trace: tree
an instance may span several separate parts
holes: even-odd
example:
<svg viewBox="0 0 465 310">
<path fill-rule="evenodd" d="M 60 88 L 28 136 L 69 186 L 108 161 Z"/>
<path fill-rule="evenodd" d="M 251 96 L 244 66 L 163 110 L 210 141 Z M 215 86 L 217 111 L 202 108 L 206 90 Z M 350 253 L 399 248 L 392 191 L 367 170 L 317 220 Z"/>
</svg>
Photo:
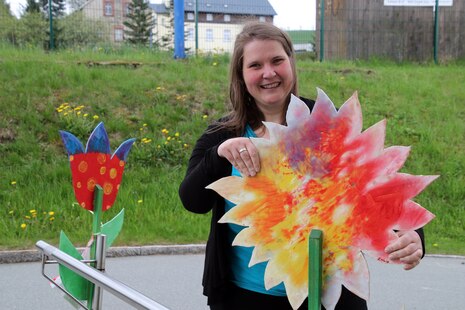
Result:
<svg viewBox="0 0 465 310">
<path fill-rule="evenodd" d="M 132 0 L 128 8 L 127 20 L 123 23 L 126 28 L 128 28 L 124 30 L 125 35 L 127 35 L 127 41 L 133 44 L 147 45 L 151 36 L 152 30 L 155 24 L 155 19 L 152 11 L 149 7 L 148 3 L 144 0 Z"/>
<path fill-rule="evenodd" d="M 51 0 L 52 7 L 51 8 L 52 13 L 52 17 L 57 18 L 61 17 L 65 15 L 65 0 Z M 49 14 L 49 0 L 40 0 L 41 2 L 43 14 L 44 13 L 48 18 Z"/>
<path fill-rule="evenodd" d="M 6 41 L 15 44 L 16 40 L 16 36 L 15 32 L 16 28 L 17 20 L 11 13 L 9 4 L 4 0 L 0 0 L 0 41 Z"/>
<path fill-rule="evenodd" d="M 40 13 L 41 11 L 41 6 L 38 1 L 34 0 L 27 0 L 26 4 L 23 8 L 24 10 L 24 14 L 31 13 Z"/>
</svg>

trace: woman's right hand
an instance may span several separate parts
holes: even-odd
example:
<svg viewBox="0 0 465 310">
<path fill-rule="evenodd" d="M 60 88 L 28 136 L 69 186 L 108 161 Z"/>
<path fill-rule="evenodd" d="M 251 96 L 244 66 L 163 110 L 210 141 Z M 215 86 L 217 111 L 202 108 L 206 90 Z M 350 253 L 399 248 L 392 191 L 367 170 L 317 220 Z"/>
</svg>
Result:
<svg viewBox="0 0 465 310">
<path fill-rule="evenodd" d="M 254 144 L 247 138 L 239 137 L 241 138 L 235 138 L 229 139 L 225 141 L 219 146 L 217 151 L 219 156 L 225 158 L 240 172 L 242 176 L 255 176 L 259 172 L 260 168 L 260 161 L 258 151 Z"/>
</svg>

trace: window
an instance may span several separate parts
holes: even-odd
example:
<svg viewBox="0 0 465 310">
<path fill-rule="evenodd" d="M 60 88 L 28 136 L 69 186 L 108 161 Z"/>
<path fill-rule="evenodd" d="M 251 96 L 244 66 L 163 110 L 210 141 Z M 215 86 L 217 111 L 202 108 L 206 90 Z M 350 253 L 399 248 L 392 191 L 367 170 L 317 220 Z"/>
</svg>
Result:
<svg viewBox="0 0 465 310">
<path fill-rule="evenodd" d="M 123 29 L 117 28 L 116 30 L 115 28 L 114 34 L 114 38 L 115 42 L 120 42 L 124 40 L 124 34 Z"/>
<path fill-rule="evenodd" d="M 190 20 L 194 20 L 195 18 L 195 17 L 194 13 L 190 12 L 188 12 L 187 15 L 187 19 Z"/>
<path fill-rule="evenodd" d="M 264 16 L 260 16 L 259 19 L 260 22 L 266 22 L 266 17 Z"/>
<path fill-rule="evenodd" d="M 209 13 L 207 14 L 206 15 L 206 20 L 209 21 L 213 21 L 213 14 Z"/>
<path fill-rule="evenodd" d="M 188 28 L 187 33 L 187 40 L 190 41 L 194 41 L 194 29 L 192 28 Z"/>
<path fill-rule="evenodd" d="M 113 16 L 113 2 L 107 1 L 105 1 L 104 4 L 104 15 L 107 16 Z"/>
<path fill-rule="evenodd" d="M 124 2 L 123 5 L 123 16 L 128 16 L 130 13 L 130 9 L 129 4 L 128 2 Z"/>
<path fill-rule="evenodd" d="M 225 14 L 224 17 L 224 21 L 226 22 L 230 22 L 231 20 L 231 16 L 229 14 Z"/>
<path fill-rule="evenodd" d="M 213 30 L 211 29 L 206 29 L 206 42 L 213 42 Z"/>
<path fill-rule="evenodd" d="M 224 29 L 223 34 L 223 42 L 231 42 L 231 30 L 229 29 Z"/>
</svg>

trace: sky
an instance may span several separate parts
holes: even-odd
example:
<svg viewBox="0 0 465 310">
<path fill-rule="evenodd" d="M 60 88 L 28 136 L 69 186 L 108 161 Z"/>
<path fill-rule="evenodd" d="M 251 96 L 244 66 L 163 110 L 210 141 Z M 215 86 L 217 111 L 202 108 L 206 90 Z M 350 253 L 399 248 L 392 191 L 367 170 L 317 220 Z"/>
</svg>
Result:
<svg viewBox="0 0 465 310">
<path fill-rule="evenodd" d="M 288 30 L 315 30 L 315 11 L 316 7 L 315 0 L 268 0 L 273 7 L 277 14 L 274 19 L 274 24 L 283 29 Z M 21 4 L 24 5 L 27 0 L 6 0 L 14 14 L 18 16 L 21 9 Z M 150 0 L 154 3 L 160 3 L 162 0 Z"/>
</svg>

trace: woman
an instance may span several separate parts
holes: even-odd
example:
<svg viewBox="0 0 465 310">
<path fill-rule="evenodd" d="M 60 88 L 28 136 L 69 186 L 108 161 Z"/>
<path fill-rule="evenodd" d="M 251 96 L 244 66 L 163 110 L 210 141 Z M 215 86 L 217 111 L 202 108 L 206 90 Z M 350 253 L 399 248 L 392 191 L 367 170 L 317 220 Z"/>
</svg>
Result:
<svg viewBox="0 0 465 310">
<path fill-rule="evenodd" d="M 230 67 L 230 98 L 232 110 L 228 115 L 209 127 L 197 142 L 191 156 L 185 178 L 180 186 L 179 194 L 185 209 L 197 213 L 206 213 L 212 210 L 211 228 L 207 244 L 204 275 L 203 279 L 204 293 L 208 298 L 208 303 L 213 310 L 234 309 L 291 309 L 282 283 L 268 291 L 264 287 L 264 271 L 267 263 L 257 264 L 249 268 L 248 263 L 253 249 L 237 246 L 231 247 L 232 240 L 243 227 L 232 224 L 219 224 L 218 220 L 234 205 L 211 190 L 204 189 L 207 185 L 221 178 L 232 175 L 254 177 L 260 170 L 260 160 L 258 152 L 248 137 L 270 137 L 268 132 L 262 121 L 284 124 L 291 93 L 297 95 L 297 81 L 293 46 L 287 34 L 271 24 L 265 23 L 251 23 L 246 25 L 236 39 Z M 406 270 L 416 266 L 423 255 L 423 231 L 399 232 L 400 238 L 385 249 L 392 260 L 401 260 Z M 336 309 L 366 309 L 366 301 L 344 288 Z M 300 98 L 312 109 L 314 101 Z M 306 301 L 299 309 L 308 309 Z"/>
</svg>

